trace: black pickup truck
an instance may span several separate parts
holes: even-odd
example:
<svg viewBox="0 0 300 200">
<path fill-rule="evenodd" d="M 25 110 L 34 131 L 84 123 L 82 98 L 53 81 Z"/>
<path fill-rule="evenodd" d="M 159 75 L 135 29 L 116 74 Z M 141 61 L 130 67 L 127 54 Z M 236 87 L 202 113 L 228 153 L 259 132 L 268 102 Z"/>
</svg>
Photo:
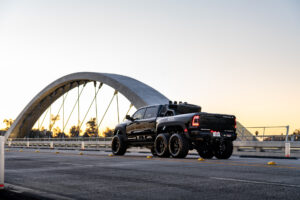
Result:
<svg viewBox="0 0 300 200">
<path fill-rule="evenodd" d="M 114 136 L 112 140 L 112 151 L 114 155 L 124 155 L 127 149 L 131 147 L 145 147 L 149 148 L 154 156 L 164 157 L 185 158 L 189 150 L 196 149 L 201 157 L 209 159 L 214 156 L 219 159 L 227 159 L 231 156 L 233 149 L 232 141 L 236 139 L 236 117 L 232 115 L 205 113 L 207 112 L 201 112 L 201 107 L 199 106 L 185 103 L 169 102 L 169 104 L 161 105 L 154 105 L 145 107 L 138 109 L 132 116 L 126 115 L 127 120 L 117 125 L 114 132 Z"/>
</svg>

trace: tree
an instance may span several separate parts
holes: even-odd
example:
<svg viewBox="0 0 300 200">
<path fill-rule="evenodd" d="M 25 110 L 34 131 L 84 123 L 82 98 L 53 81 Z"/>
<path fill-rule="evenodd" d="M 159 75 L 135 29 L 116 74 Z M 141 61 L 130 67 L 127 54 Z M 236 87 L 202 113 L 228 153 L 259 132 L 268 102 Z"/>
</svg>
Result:
<svg viewBox="0 0 300 200">
<path fill-rule="evenodd" d="M 3 122 L 4 124 L 5 122 L 6 126 L 5 130 L 7 131 L 13 123 L 15 121 L 11 119 L 4 119 Z"/>
<path fill-rule="evenodd" d="M 49 126 L 49 130 L 52 130 L 53 126 L 55 125 L 56 121 L 60 120 L 60 116 L 58 115 L 55 116 L 51 114 L 51 121 Z"/>
<path fill-rule="evenodd" d="M 255 132 L 256 138 L 258 136 L 259 132 L 257 131 Z"/>
<path fill-rule="evenodd" d="M 84 133 L 84 137 L 97 137 L 98 135 L 98 128 L 96 118 L 92 118 L 86 123 L 86 127 L 87 127 Z"/>
<path fill-rule="evenodd" d="M 103 132 L 103 136 L 106 137 L 112 137 L 114 132 L 114 130 L 109 128 L 110 127 L 106 127 L 106 128 Z"/>
<path fill-rule="evenodd" d="M 69 137 L 64 133 L 63 133 L 61 129 L 57 126 L 56 128 L 53 128 L 52 134 L 53 132 L 52 136 L 55 137 L 60 138 Z"/>
<path fill-rule="evenodd" d="M 48 131 L 44 129 L 45 130 L 32 129 L 29 133 L 27 137 L 30 138 L 39 138 L 52 137 L 52 132 Z"/>
<path fill-rule="evenodd" d="M 293 135 L 300 135 L 300 129 L 296 129 L 293 133 Z"/>
<path fill-rule="evenodd" d="M 76 126 L 74 125 L 70 128 L 69 132 L 71 137 L 78 137 L 80 132 L 79 130 L 79 126 Z"/>
</svg>

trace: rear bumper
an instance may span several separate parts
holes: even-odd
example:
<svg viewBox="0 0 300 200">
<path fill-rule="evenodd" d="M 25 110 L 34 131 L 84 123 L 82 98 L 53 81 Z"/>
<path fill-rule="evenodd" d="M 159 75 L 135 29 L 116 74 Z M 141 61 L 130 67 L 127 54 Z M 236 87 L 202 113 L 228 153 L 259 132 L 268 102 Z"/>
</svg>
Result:
<svg viewBox="0 0 300 200">
<path fill-rule="evenodd" d="M 190 138 L 192 140 L 208 140 L 217 139 L 215 140 L 221 139 L 232 140 L 232 141 L 236 139 L 237 137 L 236 133 L 234 132 L 220 132 L 220 137 L 214 137 L 212 133 L 208 131 L 192 130 L 188 133 L 188 138 Z"/>
</svg>

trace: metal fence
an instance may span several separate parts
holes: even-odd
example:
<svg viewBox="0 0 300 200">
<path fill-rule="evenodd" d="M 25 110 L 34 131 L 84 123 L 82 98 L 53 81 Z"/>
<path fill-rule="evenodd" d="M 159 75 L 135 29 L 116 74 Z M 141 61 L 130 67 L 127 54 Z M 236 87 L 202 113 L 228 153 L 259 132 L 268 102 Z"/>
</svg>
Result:
<svg viewBox="0 0 300 200">
<path fill-rule="evenodd" d="M 260 142 L 269 141 L 300 141 L 300 136 L 294 135 L 289 135 L 289 126 L 264 126 L 262 127 L 239 127 L 237 128 L 238 140 L 241 141 L 262 141 Z"/>
<path fill-rule="evenodd" d="M 91 137 L 89 138 L 80 137 L 76 138 L 28 138 L 26 139 L 22 138 L 8 139 L 5 144 L 9 147 L 16 147 L 35 148 L 48 148 L 55 149 L 53 148 L 75 149 L 105 149 L 110 148 L 112 138 L 110 137 Z"/>
</svg>

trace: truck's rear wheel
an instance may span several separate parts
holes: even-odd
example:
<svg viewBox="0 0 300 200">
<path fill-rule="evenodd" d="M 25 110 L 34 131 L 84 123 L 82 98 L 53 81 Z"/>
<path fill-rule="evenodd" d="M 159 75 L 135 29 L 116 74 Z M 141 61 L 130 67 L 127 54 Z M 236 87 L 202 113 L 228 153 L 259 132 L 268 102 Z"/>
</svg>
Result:
<svg viewBox="0 0 300 200">
<path fill-rule="evenodd" d="M 156 138 L 154 144 L 154 149 L 157 155 L 157 156 L 162 157 L 169 157 L 170 155 L 168 147 L 169 135 L 167 134 L 159 134 Z"/>
<path fill-rule="evenodd" d="M 182 135 L 176 133 L 171 136 L 169 140 L 169 151 L 172 157 L 177 158 L 185 158 L 188 153 L 189 149 L 189 144 L 187 139 L 183 136 L 180 136 Z"/>
<path fill-rule="evenodd" d="M 210 159 L 214 156 L 212 148 L 212 145 L 206 142 L 202 142 L 198 144 L 197 147 L 197 151 L 199 155 L 200 156 L 205 159 Z"/>
<path fill-rule="evenodd" d="M 126 143 L 124 137 L 125 136 L 119 135 L 115 135 L 112 140 L 112 144 L 111 145 L 112 149 L 112 153 L 115 155 L 124 155 L 126 151 L 127 148 Z"/>
<path fill-rule="evenodd" d="M 233 146 L 232 141 L 222 141 L 224 142 L 219 142 L 215 145 L 214 154 L 216 158 L 221 159 L 226 159 L 230 158 L 230 157 L 232 154 L 233 150 Z"/>
</svg>

